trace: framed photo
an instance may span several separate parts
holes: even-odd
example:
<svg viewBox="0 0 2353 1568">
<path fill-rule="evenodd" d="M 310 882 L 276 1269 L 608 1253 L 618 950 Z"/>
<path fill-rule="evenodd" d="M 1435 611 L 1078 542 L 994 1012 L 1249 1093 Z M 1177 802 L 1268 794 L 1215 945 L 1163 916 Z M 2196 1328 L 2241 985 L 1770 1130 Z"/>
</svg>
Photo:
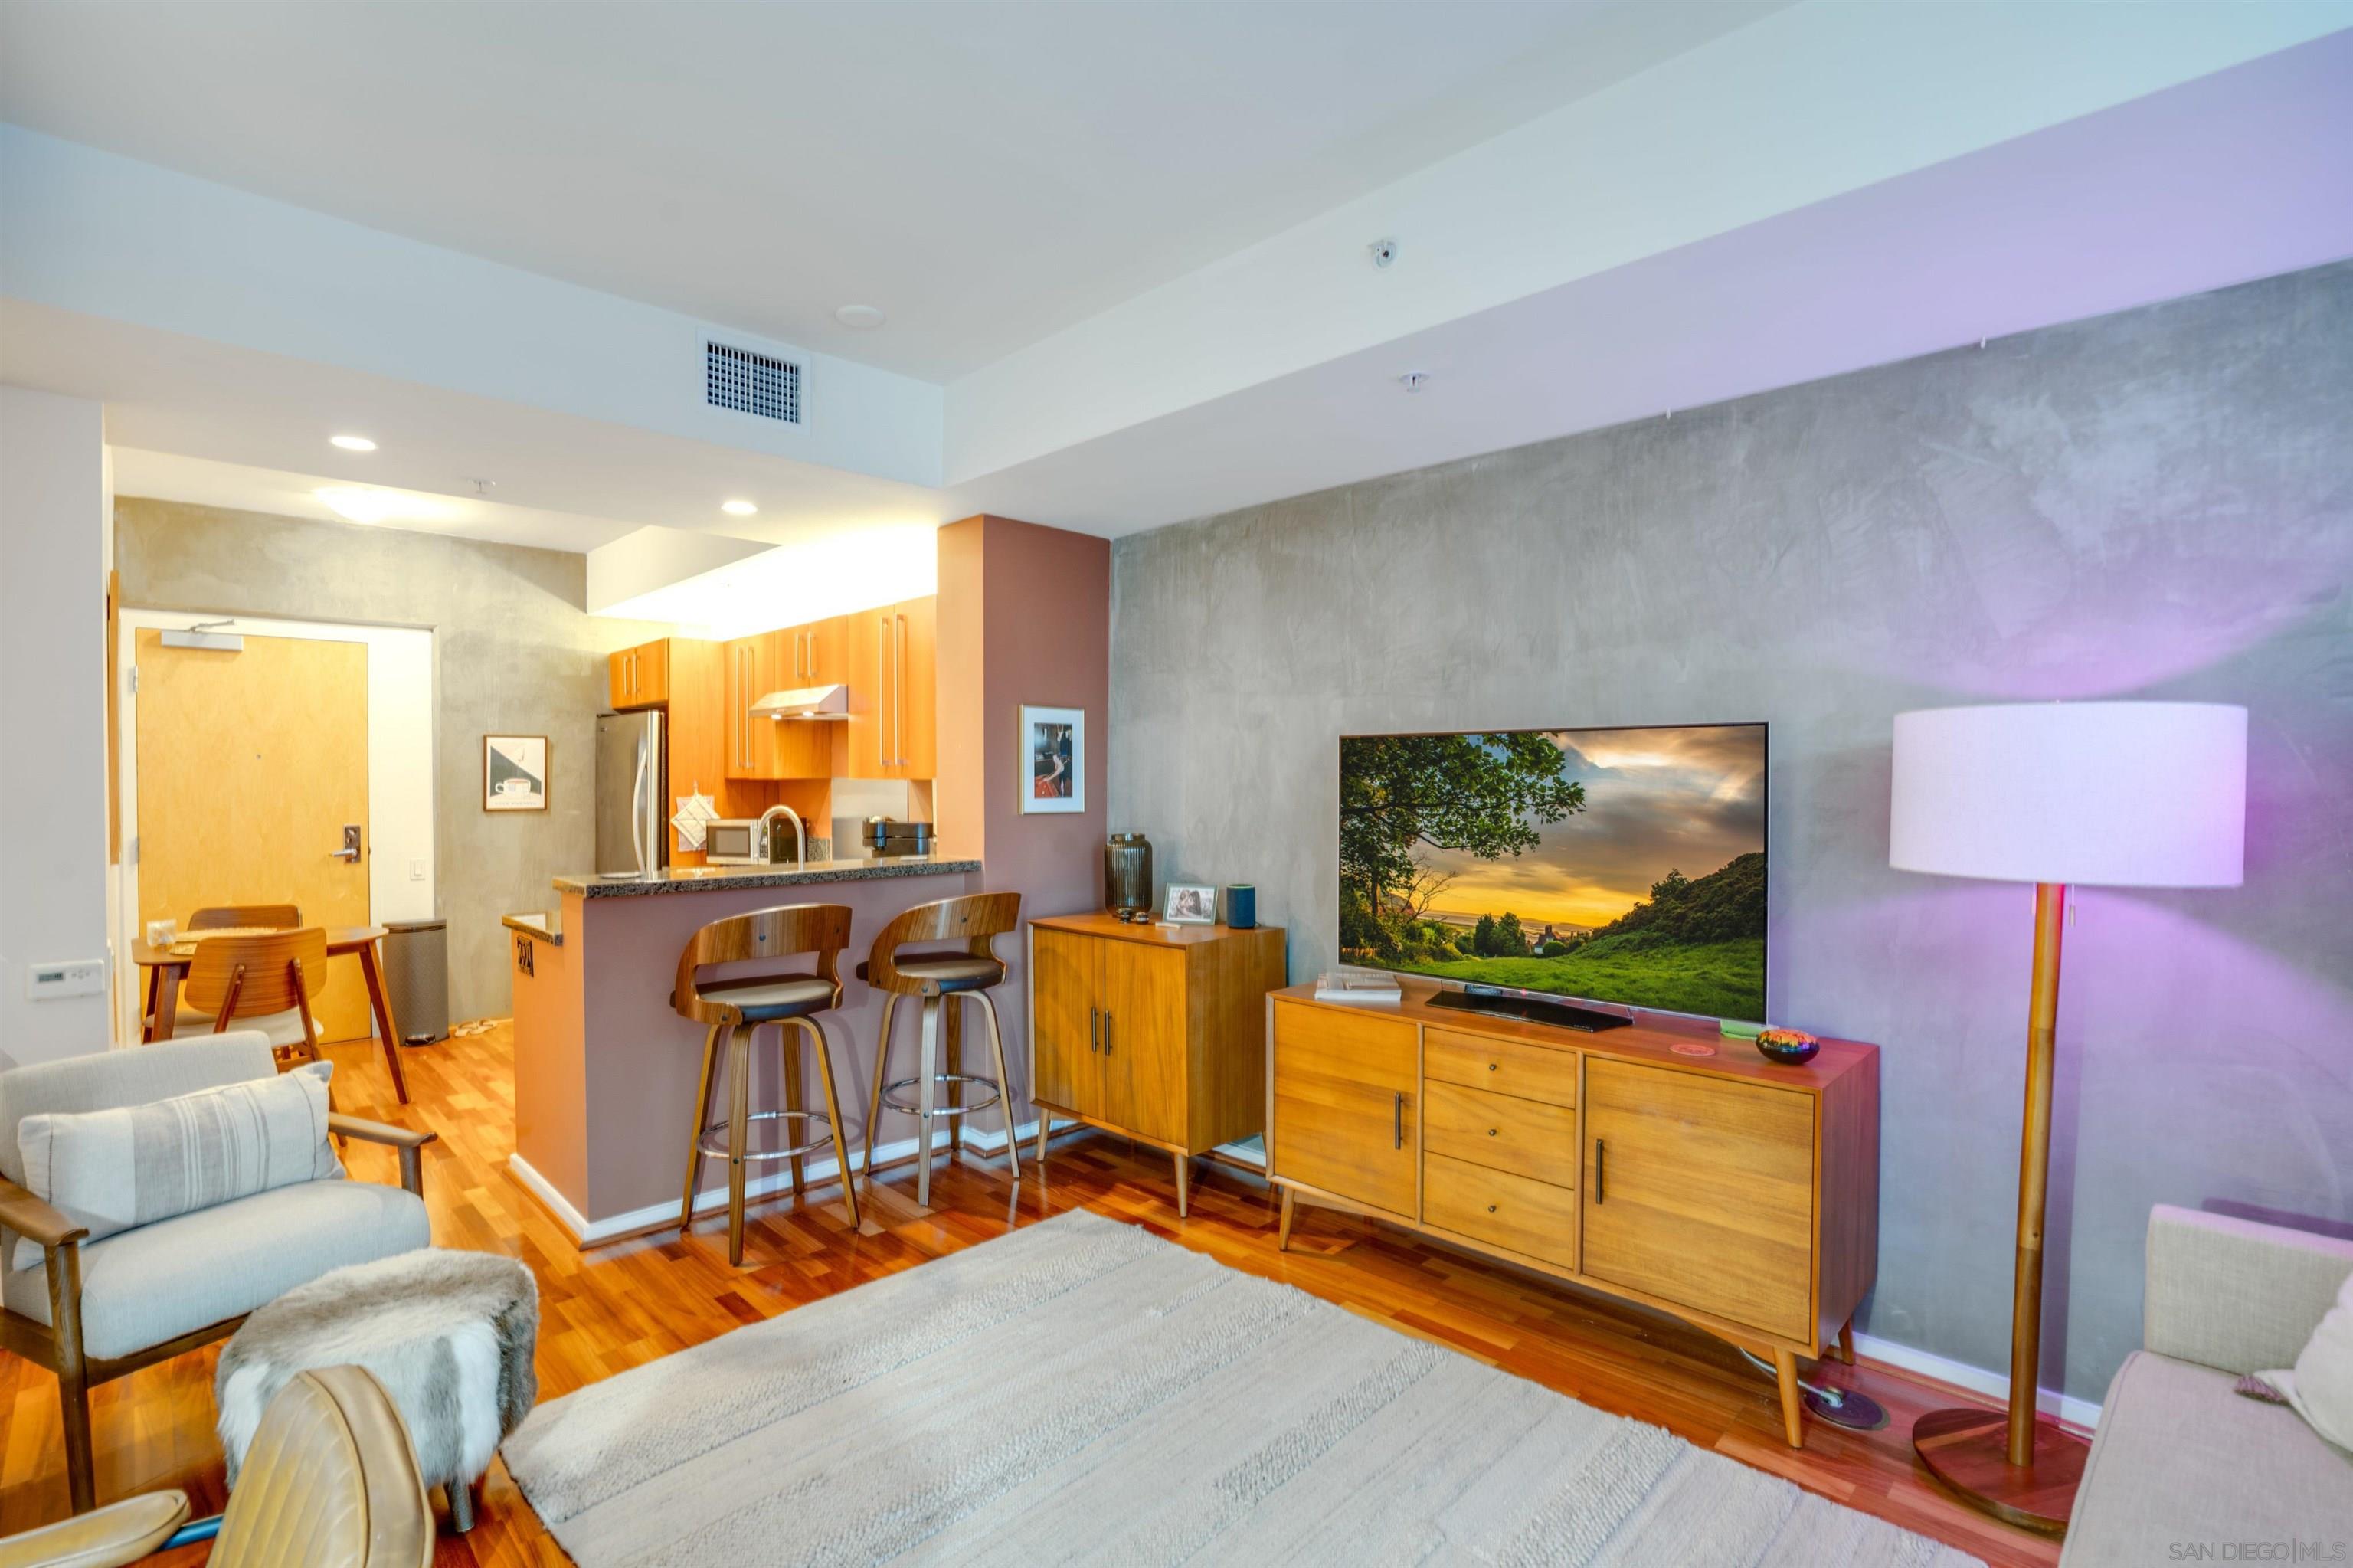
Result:
<svg viewBox="0 0 2353 1568">
<path fill-rule="evenodd" d="M 548 739 L 543 736 L 516 736 L 485 735 L 483 742 L 483 810 L 490 811 L 546 810 Z"/>
<path fill-rule="evenodd" d="M 1217 892 L 1213 885 L 1170 883 L 1164 891 L 1163 923 L 1181 925 L 1214 925 L 1217 921 Z"/>
<path fill-rule="evenodd" d="M 1074 814 L 1085 811 L 1084 710 L 1024 705 L 1019 708 L 1021 750 L 1027 760 L 1026 785 L 1019 802 L 1020 814 Z"/>
</svg>

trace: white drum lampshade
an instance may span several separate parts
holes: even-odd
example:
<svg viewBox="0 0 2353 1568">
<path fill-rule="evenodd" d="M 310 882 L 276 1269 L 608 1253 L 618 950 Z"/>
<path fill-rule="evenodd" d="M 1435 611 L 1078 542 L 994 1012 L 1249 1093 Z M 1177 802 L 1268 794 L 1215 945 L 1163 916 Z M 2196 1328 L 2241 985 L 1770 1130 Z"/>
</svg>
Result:
<svg viewBox="0 0 2353 1568">
<path fill-rule="evenodd" d="M 1899 713 L 1894 726 L 1890 864 L 1899 870 L 2010 881 L 2089 885 L 2190 887 L 2236 886 L 2242 882 L 2246 711 L 2236 705 L 2150 702 L 2085 702 L 1951 707 Z"/>
</svg>

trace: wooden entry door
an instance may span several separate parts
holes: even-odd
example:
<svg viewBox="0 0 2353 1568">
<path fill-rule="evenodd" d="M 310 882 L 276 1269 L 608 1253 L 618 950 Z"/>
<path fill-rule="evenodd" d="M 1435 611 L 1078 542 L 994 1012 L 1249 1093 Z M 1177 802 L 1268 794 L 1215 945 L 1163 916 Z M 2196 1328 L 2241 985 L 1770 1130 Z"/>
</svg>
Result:
<svg viewBox="0 0 2353 1568">
<path fill-rule="evenodd" d="M 140 927 L 154 918 L 185 922 L 198 906 L 292 902 L 312 927 L 370 925 L 368 801 L 367 647 L 363 643 L 247 635 L 236 652 L 165 648 L 155 630 L 142 629 L 136 638 L 137 889 Z M 334 958 L 314 1007 L 326 1041 L 364 1039 L 373 1033 L 368 1000 L 355 956 Z M 340 858 L 346 825 L 359 828 L 360 855 Z"/>
</svg>

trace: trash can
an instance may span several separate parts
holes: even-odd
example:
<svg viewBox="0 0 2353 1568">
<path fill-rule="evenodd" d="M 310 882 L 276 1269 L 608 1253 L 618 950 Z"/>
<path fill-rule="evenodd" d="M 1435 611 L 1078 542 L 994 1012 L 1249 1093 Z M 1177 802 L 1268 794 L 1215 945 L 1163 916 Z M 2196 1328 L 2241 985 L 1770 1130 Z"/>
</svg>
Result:
<svg viewBox="0 0 2353 1568">
<path fill-rule="evenodd" d="M 422 1045 L 447 1038 L 449 1029 L 445 920 L 385 923 L 385 979 L 393 1016 L 405 1045 Z"/>
</svg>

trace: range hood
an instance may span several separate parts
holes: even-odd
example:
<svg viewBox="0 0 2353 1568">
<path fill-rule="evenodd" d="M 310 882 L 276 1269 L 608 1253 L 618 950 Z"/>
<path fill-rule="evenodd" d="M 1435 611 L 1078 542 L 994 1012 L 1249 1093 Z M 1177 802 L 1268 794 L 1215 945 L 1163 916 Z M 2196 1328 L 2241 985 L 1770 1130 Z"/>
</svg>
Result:
<svg viewBox="0 0 2353 1568">
<path fill-rule="evenodd" d="M 846 721 L 849 716 L 849 694 L 846 686 L 839 683 L 807 688 L 778 690 L 763 694 L 749 707 L 750 715 L 776 720 Z"/>
</svg>

